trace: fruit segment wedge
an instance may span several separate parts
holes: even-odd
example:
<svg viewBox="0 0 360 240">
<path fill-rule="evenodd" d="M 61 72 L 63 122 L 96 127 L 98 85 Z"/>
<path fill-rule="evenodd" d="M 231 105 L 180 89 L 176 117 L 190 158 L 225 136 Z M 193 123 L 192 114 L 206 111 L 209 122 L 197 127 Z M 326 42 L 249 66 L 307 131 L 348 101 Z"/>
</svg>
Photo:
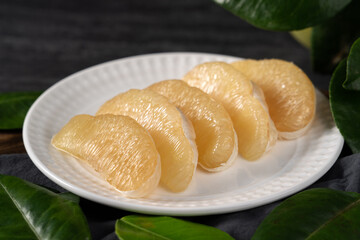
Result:
<svg viewBox="0 0 360 240">
<path fill-rule="evenodd" d="M 178 192 L 183 191 L 187 188 L 191 181 L 197 165 L 198 156 L 195 141 L 195 134 L 192 126 L 189 120 L 172 104 L 171 104 L 167 98 L 157 93 L 147 89 L 143 90 L 137 90 L 133 89 L 116 96 L 102 105 L 96 114 L 97 115 L 105 114 L 126 115 L 134 119 L 142 126 L 149 131 L 161 156 L 161 166 L 162 172 L 160 181 L 165 187 L 174 192 Z"/>
<path fill-rule="evenodd" d="M 107 181 L 123 194 L 129 197 L 142 197 L 152 192 L 158 185 L 161 173 L 160 157 L 155 145 L 149 133 L 134 120 L 129 117 L 124 116 L 106 115 L 98 116 L 94 117 L 89 115 L 77 115 L 70 120 L 52 139 L 51 144 L 56 148 L 73 156 L 78 159 L 84 161 L 97 171 Z"/>
<path fill-rule="evenodd" d="M 185 75 L 183 80 L 191 86 L 199 88 L 210 95 L 216 100 L 222 103 L 225 108 L 230 115 L 238 138 L 238 146 L 239 152 L 246 160 L 255 160 L 259 158 L 275 144 L 277 137 L 277 132 L 267 111 L 266 104 L 262 98 L 261 89 L 253 85 L 251 81 L 229 64 L 222 62 L 208 62 L 197 66 Z"/>
<path fill-rule="evenodd" d="M 292 63 L 276 59 L 269 59 L 265 60 L 250 60 L 238 61 L 231 64 L 262 88 L 265 95 L 266 101 L 269 108 L 270 115 L 273 120 L 281 138 L 288 139 L 293 139 L 303 135 L 310 126 L 315 114 L 315 105 L 316 99 L 314 86 L 307 76 L 302 70 Z"/>
<path fill-rule="evenodd" d="M 237 146 L 237 138 L 230 116 L 222 105 L 207 94 L 197 88 L 191 87 L 182 80 L 166 80 L 154 84 L 149 87 L 148 88 L 166 97 L 183 112 L 186 117 L 192 122 L 196 135 L 196 143 L 199 154 L 199 165 L 208 171 L 215 172 L 223 170 L 229 167 L 233 162 L 237 156 L 238 151 Z"/>
</svg>

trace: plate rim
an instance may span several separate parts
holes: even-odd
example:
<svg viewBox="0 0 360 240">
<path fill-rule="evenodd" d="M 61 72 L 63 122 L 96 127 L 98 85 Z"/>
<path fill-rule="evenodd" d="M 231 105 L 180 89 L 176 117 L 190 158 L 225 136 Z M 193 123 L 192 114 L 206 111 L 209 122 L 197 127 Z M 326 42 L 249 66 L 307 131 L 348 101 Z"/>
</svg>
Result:
<svg viewBox="0 0 360 240">
<path fill-rule="evenodd" d="M 134 59 L 147 57 L 149 58 L 161 56 L 182 55 L 197 55 L 213 57 L 221 57 L 242 59 L 239 57 L 214 53 L 188 52 L 165 52 L 163 53 L 156 53 L 142 54 L 116 59 L 91 66 L 76 72 L 60 80 L 47 89 L 33 104 L 26 115 L 24 122 L 22 134 L 25 148 L 30 158 L 37 168 L 46 176 L 54 182 L 65 189 L 74 193 L 84 198 L 113 207 L 135 212 L 156 215 L 189 216 L 195 216 L 219 214 L 227 213 L 249 209 L 271 203 L 289 196 L 304 189 L 309 186 L 320 178 L 331 168 L 338 158 L 343 147 L 344 141 L 343 137 L 340 135 L 338 146 L 333 158 L 322 168 L 305 181 L 288 189 L 284 192 L 279 192 L 267 197 L 260 199 L 256 199 L 247 204 L 242 203 L 241 207 L 237 202 L 229 203 L 224 206 L 213 208 L 210 206 L 197 206 L 196 210 L 185 207 L 176 207 L 176 208 L 164 206 L 143 205 L 130 202 L 124 202 L 120 200 L 111 199 L 88 191 L 82 188 L 75 186 L 58 176 L 45 166 L 33 150 L 29 138 L 28 131 L 31 117 L 41 100 L 50 94 L 59 86 L 79 75 L 84 73 L 113 63 L 132 60 Z M 316 89 L 319 94 L 323 94 Z"/>
</svg>

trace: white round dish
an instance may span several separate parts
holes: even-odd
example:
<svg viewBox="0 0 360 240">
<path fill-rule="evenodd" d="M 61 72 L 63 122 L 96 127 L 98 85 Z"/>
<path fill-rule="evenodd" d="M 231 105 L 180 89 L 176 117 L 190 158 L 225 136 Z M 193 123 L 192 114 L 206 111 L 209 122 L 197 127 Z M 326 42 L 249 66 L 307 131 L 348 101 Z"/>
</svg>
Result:
<svg viewBox="0 0 360 240">
<path fill-rule="evenodd" d="M 266 204 L 285 197 L 304 189 L 325 174 L 334 163 L 339 155 L 344 141 L 333 121 L 329 108 L 328 100 L 318 91 L 316 116 L 312 126 L 305 136 L 292 141 L 278 141 L 272 150 L 257 161 L 249 162 L 239 158 L 231 168 L 219 173 L 208 173 L 198 168 L 194 178 L 187 191 L 180 193 L 171 193 L 160 187 L 152 194 L 146 198 L 134 199 L 125 198 L 91 169 L 79 161 L 56 150 L 50 144 L 51 138 L 56 133 L 75 115 L 84 113 L 94 114 L 100 105 L 117 94 L 132 88 L 142 89 L 157 81 L 180 78 L 188 71 L 196 65 L 207 61 L 220 61 L 231 62 L 240 58 L 213 54 L 195 53 L 161 53 L 137 56 L 121 59 L 101 64 L 76 73 L 62 80 L 43 93 L 30 109 L 24 122 L 23 135 L 25 147 L 34 164 L 48 177 L 53 181 L 64 188 L 84 198 L 110 206 L 140 213 L 188 216 L 227 213 L 251 208 Z"/>
</svg>

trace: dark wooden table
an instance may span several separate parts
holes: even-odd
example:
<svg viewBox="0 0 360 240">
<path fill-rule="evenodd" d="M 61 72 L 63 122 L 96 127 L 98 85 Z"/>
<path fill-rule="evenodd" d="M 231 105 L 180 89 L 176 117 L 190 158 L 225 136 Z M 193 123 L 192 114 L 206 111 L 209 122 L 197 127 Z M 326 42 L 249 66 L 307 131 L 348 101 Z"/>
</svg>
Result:
<svg viewBox="0 0 360 240">
<path fill-rule="evenodd" d="M 20 153 L 24 153 L 26 152 L 24 146 L 22 138 L 22 131 L 20 130 L 12 130 L 10 131 L 0 131 L 0 154 L 7 154 Z"/>
</svg>

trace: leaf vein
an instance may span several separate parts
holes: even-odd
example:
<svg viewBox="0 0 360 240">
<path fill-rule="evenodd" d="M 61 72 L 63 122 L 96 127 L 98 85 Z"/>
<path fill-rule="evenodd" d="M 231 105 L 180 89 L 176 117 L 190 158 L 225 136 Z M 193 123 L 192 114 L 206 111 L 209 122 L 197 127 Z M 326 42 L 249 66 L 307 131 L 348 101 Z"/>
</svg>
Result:
<svg viewBox="0 0 360 240">
<path fill-rule="evenodd" d="M 22 216 L 27 224 L 28 224 L 29 228 L 33 231 L 34 235 L 40 240 L 41 240 L 40 236 L 38 234 L 35 230 L 35 226 L 32 225 L 25 216 L 24 212 L 22 211 L 21 207 L 17 201 L 13 197 L 7 189 L 2 183 L 0 180 L 0 184 L 11 200 Z"/>
<path fill-rule="evenodd" d="M 139 226 L 123 220 L 120 220 L 123 222 L 133 227 L 144 231 L 160 238 L 163 239 L 167 240 L 171 240 L 171 239 L 160 235 L 154 232 L 148 230 L 148 229 L 140 227 Z"/>
<path fill-rule="evenodd" d="M 360 204 L 360 199 L 357 200 L 342 210 L 341 210 L 334 215 L 334 216 L 329 219 L 314 231 L 305 239 L 311 239 L 312 235 L 313 236 L 323 228 L 327 226 L 330 222 L 340 216 L 345 212 L 352 208 L 355 205 Z"/>
</svg>

